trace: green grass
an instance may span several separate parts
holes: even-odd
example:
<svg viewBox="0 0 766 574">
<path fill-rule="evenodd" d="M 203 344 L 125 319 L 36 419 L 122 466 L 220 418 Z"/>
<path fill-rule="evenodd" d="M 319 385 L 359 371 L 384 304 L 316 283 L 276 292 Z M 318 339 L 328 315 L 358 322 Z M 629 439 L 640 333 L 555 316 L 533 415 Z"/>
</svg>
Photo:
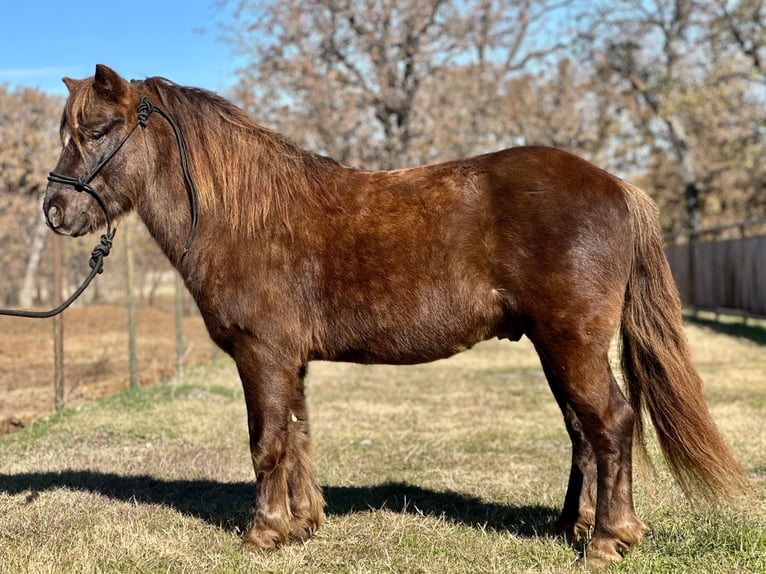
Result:
<svg viewBox="0 0 766 574">
<path fill-rule="evenodd" d="M 328 504 L 326 523 L 309 543 L 288 546 L 275 553 L 246 554 L 239 551 L 240 536 L 248 526 L 254 493 L 243 400 L 235 368 L 228 361 L 195 367 L 183 379 L 135 391 L 124 391 L 102 401 L 67 410 L 0 440 L 0 572 L 259 572 L 364 573 L 563 572 L 572 568 L 580 549 L 548 534 L 562 503 L 571 451 L 560 415 L 530 345 L 492 342 L 446 361 L 411 367 L 361 366 L 321 363 L 310 366 L 308 389 L 316 465 Z M 693 325 L 688 330 L 698 365 L 706 382 L 712 411 L 736 455 L 753 477 L 753 496 L 740 508 L 690 508 L 661 466 L 657 478 L 636 476 L 636 508 L 650 529 L 646 540 L 610 572 L 766 572 L 766 362 L 762 346 Z"/>
<path fill-rule="evenodd" d="M 761 345 L 766 345 L 766 320 L 762 319 L 748 318 L 740 316 L 728 315 L 706 311 L 690 311 L 685 314 L 687 322 L 718 332 L 732 336 L 745 338 Z"/>
</svg>

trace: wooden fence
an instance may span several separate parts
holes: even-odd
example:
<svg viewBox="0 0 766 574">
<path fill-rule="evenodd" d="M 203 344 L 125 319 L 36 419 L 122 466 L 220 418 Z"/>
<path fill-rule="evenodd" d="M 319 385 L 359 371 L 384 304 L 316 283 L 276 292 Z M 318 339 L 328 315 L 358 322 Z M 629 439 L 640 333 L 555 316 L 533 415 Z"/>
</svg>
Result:
<svg viewBox="0 0 766 574">
<path fill-rule="evenodd" d="M 736 314 L 746 317 L 766 317 L 766 219 L 756 219 L 730 225 L 666 235 L 666 254 L 679 290 L 684 306 L 696 310 L 706 310 Z"/>
</svg>

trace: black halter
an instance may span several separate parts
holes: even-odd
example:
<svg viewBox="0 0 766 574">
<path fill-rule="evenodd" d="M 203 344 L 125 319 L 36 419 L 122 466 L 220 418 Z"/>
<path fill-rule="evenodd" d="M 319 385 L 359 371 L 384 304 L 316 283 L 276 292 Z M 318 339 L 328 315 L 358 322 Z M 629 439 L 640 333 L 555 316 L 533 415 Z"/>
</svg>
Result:
<svg viewBox="0 0 766 574">
<path fill-rule="evenodd" d="M 191 210 L 191 224 L 188 236 L 184 246 L 184 252 L 188 251 L 196 234 L 199 218 L 199 206 L 197 189 L 189 167 L 187 150 L 183 135 L 177 125 L 165 111 L 155 106 L 146 96 L 142 96 L 137 109 L 137 123 L 87 176 L 73 177 L 50 172 L 48 181 L 72 186 L 76 191 L 88 193 L 97 203 L 104 213 L 107 230 L 101 237 L 100 242 L 92 251 L 89 263 L 91 271 L 77 290 L 67 299 L 54 309 L 47 311 L 31 311 L 0 309 L 0 315 L 36 318 L 50 318 L 60 313 L 71 305 L 85 290 L 94 278 L 103 271 L 103 259 L 109 255 L 116 230 L 112 228 L 112 220 L 103 197 L 91 187 L 90 183 L 104 167 L 118 152 L 138 127 L 145 129 L 152 113 L 156 112 L 166 120 L 173 130 L 178 146 L 183 176 L 186 184 Z"/>
</svg>

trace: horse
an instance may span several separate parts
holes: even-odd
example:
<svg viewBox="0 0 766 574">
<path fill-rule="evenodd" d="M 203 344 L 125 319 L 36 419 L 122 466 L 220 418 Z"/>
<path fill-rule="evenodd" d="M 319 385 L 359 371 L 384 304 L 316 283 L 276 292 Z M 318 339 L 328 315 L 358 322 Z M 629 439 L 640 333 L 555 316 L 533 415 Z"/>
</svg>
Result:
<svg viewBox="0 0 766 574">
<path fill-rule="evenodd" d="M 542 146 L 519 147 L 433 165 L 388 171 L 358 170 L 304 149 L 252 120 L 244 111 L 214 93 L 157 77 L 128 81 L 105 65 L 97 65 L 93 76 L 82 80 L 63 78 L 69 93 L 60 124 L 62 151 L 56 168 L 46 189 L 42 208 L 48 224 L 56 233 L 80 237 L 135 209 L 194 297 L 212 340 L 235 360 L 246 404 L 250 451 L 256 479 L 254 516 L 241 544 L 247 549 L 273 549 L 291 541 L 306 541 L 323 523 L 325 505 L 310 455 L 310 429 L 304 390 L 307 365 L 314 360 L 413 365 L 450 356 L 491 337 L 516 341 L 525 336 L 533 343 L 572 442 L 571 470 L 556 533 L 585 542 L 583 559 L 592 567 L 616 562 L 642 539 L 646 527 L 635 513 L 632 490 L 632 448 L 643 451 L 646 410 L 669 468 L 687 497 L 732 498 L 745 489 L 746 475 L 730 453 L 707 408 L 682 327 L 681 303 L 664 252 L 657 207 L 643 190 L 566 151 Z M 619 337 L 624 390 L 617 383 L 607 355 L 613 337 Z M 168 122 L 148 117 L 146 107 L 161 110 Z"/>
</svg>

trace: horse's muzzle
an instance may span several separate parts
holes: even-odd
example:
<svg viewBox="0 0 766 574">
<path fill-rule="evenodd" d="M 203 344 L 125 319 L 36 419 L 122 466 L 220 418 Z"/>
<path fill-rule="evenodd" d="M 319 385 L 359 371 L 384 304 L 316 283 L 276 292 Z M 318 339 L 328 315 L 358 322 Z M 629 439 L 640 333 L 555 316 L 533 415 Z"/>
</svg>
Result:
<svg viewBox="0 0 766 574">
<path fill-rule="evenodd" d="M 43 205 L 43 212 L 46 223 L 56 233 L 76 237 L 92 231 L 90 219 L 86 205 L 80 205 L 83 201 L 88 201 L 89 197 L 79 194 L 71 198 L 71 192 L 52 191 L 49 189 L 46 193 Z"/>
</svg>

